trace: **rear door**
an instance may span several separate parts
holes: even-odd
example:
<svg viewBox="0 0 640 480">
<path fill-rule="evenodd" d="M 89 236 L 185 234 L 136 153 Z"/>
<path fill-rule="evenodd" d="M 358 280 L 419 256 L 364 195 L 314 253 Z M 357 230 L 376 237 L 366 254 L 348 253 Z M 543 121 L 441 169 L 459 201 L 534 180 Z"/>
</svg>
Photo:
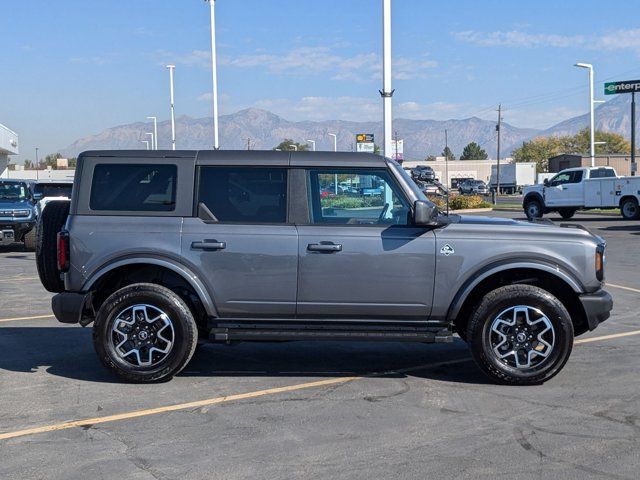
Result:
<svg viewBox="0 0 640 480">
<path fill-rule="evenodd" d="M 297 283 L 298 241 L 296 227 L 287 222 L 288 171 L 286 166 L 224 166 L 211 163 L 198 166 L 195 207 L 200 215 L 184 219 L 182 242 L 182 254 L 206 280 L 219 313 L 223 317 L 294 317 Z"/>
<path fill-rule="evenodd" d="M 394 318 L 427 319 L 431 310 L 435 269 L 435 238 L 432 229 L 410 225 L 410 204 L 390 173 L 384 168 L 325 168 L 307 170 L 307 195 L 309 214 L 308 224 L 298 224 L 299 244 L 298 317 L 313 317 L 350 319 L 365 318 Z M 350 194 L 328 194 L 326 187 L 336 176 L 351 186 Z"/>
</svg>

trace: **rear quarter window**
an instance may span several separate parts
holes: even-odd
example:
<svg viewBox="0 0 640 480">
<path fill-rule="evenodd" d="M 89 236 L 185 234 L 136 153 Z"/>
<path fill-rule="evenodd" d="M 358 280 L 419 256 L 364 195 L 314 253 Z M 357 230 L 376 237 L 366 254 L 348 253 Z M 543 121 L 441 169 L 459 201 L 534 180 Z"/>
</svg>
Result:
<svg viewBox="0 0 640 480">
<path fill-rule="evenodd" d="M 177 165 L 164 164 L 160 165 L 148 164 L 97 164 L 94 169 L 90 197 L 90 209 L 96 211 L 170 212 L 175 210 L 177 172 Z"/>
</svg>

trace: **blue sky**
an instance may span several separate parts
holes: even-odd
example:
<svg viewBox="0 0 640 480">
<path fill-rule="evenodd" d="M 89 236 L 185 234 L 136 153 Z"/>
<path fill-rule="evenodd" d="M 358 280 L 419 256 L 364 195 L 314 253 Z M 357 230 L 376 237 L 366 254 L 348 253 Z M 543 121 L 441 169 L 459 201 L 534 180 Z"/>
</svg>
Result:
<svg viewBox="0 0 640 480">
<path fill-rule="evenodd" d="M 39 145 L 41 153 L 55 152 L 78 138 L 116 125 L 145 120 L 146 115 L 157 115 L 160 120 L 169 119 L 167 63 L 176 63 L 176 113 L 197 117 L 210 116 L 210 51 L 208 6 L 201 0 L 112 0 L 99 2 L 83 0 L 2 0 L 2 73 L 0 77 L 0 121 L 20 134 L 22 158 L 34 158 L 33 149 Z M 587 110 L 587 72 L 571 66 L 578 60 L 595 64 L 598 96 L 606 79 L 633 79 L 640 76 L 640 27 L 637 23 L 639 2 L 631 1 L 606 9 L 601 2 L 583 0 L 526 2 L 393 0 L 394 117 L 426 119 L 466 118 L 473 115 L 494 119 L 496 105 L 502 101 L 505 121 L 517 126 L 543 128 Z M 382 116 L 378 90 L 381 86 L 381 0 L 217 0 L 219 75 L 222 114 L 253 106 L 268 109 L 291 120 L 377 120 Z"/>
</svg>

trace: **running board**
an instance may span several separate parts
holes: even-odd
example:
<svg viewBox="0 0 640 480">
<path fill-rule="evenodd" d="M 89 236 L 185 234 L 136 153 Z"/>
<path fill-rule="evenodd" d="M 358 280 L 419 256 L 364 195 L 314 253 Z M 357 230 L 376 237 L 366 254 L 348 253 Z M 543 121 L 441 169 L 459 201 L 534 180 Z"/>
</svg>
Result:
<svg viewBox="0 0 640 480">
<path fill-rule="evenodd" d="M 316 341 L 320 340 L 331 341 L 396 341 L 430 343 L 449 343 L 453 341 L 453 336 L 451 330 L 444 328 L 434 328 L 374 326 L 354 325 L 281 324 L 217 323 L 215 327 L 210 329 L 209 340 L 216 342 L 252 341 L 265 342 L 290 341 Z"/>
</svg>

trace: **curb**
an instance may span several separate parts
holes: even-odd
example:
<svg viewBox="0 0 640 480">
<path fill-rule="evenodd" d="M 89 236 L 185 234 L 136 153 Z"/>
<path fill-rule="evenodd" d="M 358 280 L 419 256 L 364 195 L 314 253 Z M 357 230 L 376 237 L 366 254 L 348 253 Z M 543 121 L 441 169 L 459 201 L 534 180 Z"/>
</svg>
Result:
<svg viewBox="0 0 640 480">
<path fill-rule="evenodd" d="M 477 208 L 473 209 L 465 209 L 453 210 L 449 210 L 450 213 L 458 214 L 465 213 L 489 212 L 495 210 L 492 208 Z"/>
</svg>

